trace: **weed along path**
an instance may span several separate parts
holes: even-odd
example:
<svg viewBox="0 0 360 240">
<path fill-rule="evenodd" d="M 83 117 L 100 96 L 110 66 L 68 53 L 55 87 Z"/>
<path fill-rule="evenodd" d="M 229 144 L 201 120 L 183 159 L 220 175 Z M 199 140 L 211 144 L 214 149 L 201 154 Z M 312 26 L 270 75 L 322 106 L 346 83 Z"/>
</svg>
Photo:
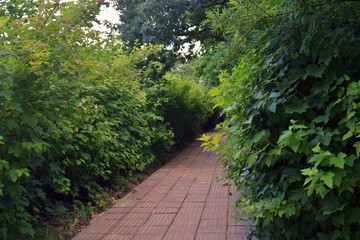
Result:
<svg viewBox="0 0 360 240">
<path fill-rule="evenodd" d="M 246 239 L 247 224 L 236 223 L 232 220 L 233 210 L 229 206 L 233 205 L 237 195 L 234 186 L 224 186 L 225 180 L 222 180 L 222 170 L 219 163 L 219 156 L 212 152 L 204 152 L 200 146 L 201 142 L 195 141 L 173 159 L 154 173 L 131 192 L 100 216 L 76 236 L 74 240 L 147 240 L 241 240 Z"/>
</svg>

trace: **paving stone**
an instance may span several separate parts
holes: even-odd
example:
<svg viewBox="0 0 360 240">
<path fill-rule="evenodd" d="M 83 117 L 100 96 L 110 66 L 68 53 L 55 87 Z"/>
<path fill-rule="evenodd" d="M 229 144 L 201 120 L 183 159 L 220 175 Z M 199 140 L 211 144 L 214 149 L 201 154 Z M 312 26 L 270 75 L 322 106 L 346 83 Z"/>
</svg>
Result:
<svg viewBox="0 0 360 240">
<path fill-rule="evenodd" d="M 164 235 L 159 235 L 159 234 L 157 235 L 136 235 L 131 239 L 134 240 L 162 240 Z"/>
<path fill-rule="evenodd" d="M 153 214 L 170 214 L 174 213 L 176 214 L 179 210 L 181 208 L 177 207 L 160 207 L 156 208 L 153 212 Z"/>
<path fill-rule="evenodd" d="M 145 224 L 147 226 L 169 226 L 172 222 L 176 215 L 177 214 L 153 214 L 148 220 Z"/>
<path fill-rule="evenodd" d="M 90 233 L 95 234 L 93 233 L 100 234 L 105 234 L 112 230 L 113 228 L 119 224 L 121 220 L 98 220 L 94 222 L 90 225 L 90 226 L 82 231 L 82 232 L 86 233 Z"/>
<path fill-rule="evenodd" d="M 81 233 L 79 234 L 72 239 L 74 240 L 100 240 L 104 238 L 105 234 L 89 233 Z"/>
<path fill-rule="evenodd" d="M 124 213 L 118 213 L 110 212 L 106 212 L 102 217 L 102 219 L 111 220 L 121 220 L 127 215 Z"/>
<path fill-rule="evenodd" d="M 129 226 L 119 225 L 111 231 L 108 233 L 111 235 L 135 235 L 138 231 L 141 228 L 137 226 Z"/>
<path fill-rule="evenodd" d="M 104 240 L 132 240 L 133 238 L 133 236 L 131 235 L 108 235 L 103 238 L 101 239 Z"/>
<path fill-rule="evenodd" d="M 155 235 L 160 234 L 164 235 L 168 229 L 170 227 L 168 226 L 159 226 L 149 225 L 145 224 L 145 225 L 141 227 L 137 233 L 137 235 Z"/>
<path fill-rule="evenodd" d="M 219 206 L 209 207 L 205 207 L 201 217 L 203 219 L 226 219 L 227 217 L 227 213 L 228 209 L 226 205 L 224 206 Z"/>
<path fill-rule="evenodd" d="M 221 234 L 217 233 L 199 233 L 201 234 L 197 234 L 195 240 L 226 240 L 226 235 L 225 233 Z"/>
<path fill-rule="evenodd" d="M 204 219 L 200 221 L 199 230 L 198 228 L 198 233 L 225 233 L 226 235 L 226 219 Z"/>
<path fill-rule="evenodd" d="M 207 194 L 188 194 L 185 200 L 185 202 L 205 202 L 207 198 Z"/>
</svg>

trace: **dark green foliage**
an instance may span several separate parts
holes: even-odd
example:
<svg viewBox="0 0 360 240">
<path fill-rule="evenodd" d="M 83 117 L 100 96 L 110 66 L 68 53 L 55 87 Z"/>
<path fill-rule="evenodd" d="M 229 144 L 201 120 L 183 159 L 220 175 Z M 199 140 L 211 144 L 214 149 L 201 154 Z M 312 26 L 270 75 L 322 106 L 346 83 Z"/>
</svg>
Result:
<svg viewBox="0 0 360 240">
<path fill-rule="evenodd" d="M 360 143 L 358 138 L 360 133 L 359 123 L 360 77 L 359 72 L 360 40 L 360 3 L 355 1 L 231 1 L 231 6 L 213 21 L 213 26 L 222 30 L 228 41 L 239 41 L 241 45 L 229 50 L 242 55 L 237 66 L 228 73 L 220 75 L 221 85 L 211 91 L 217 98 L 217 105 L 225 109 L 228 118 L 223 127 L 228 138 L 219 150 L 224 154 L 223 163 L 229 170 L 229 175 L 235 182 L 242 194 L 239 204 L 244 210 L 244 217 L 252 217 L 256 228 L 252 233 L 260 239 L 360 239 L 359 193 L 360 189 L 359 163 Z M 218 144 L 220 139 L 216 137 L 211 143 Z M 233 21 L 232 26 L 226 25 L 227 21 Z"/>
<path fill-rule="evenodd" d="M 148 96 L 150 100 L 152 99 L 157 104 L 159 113 L 169 125 L 173 132 L 175 139 L 175 143 L 180 144 L 195 137 L 204 130 L 205 124 L 212 113 L 212 103 L 203 85 L 195 81 L 194 70 L 191 64 L 184 64 L 165 75 L 164 79 L 151 87 L 147 87 Z"/>
<path fill-rule="evenodd" d="M 201 24 L 206 17 L 206 11 L 216 6 L 222 6 L 229 1 L 217 0 L 189 0 L 185 1 L 179 0 L 139 0 L 135 1 L 131 0 L 117 0 L 115 6 L 121 13 L 120 19 L 121 23 L 117 28 L 120 33 L 122 38 L 126 43 L 128 48 L 132 49 L 137 41 L 142 44 L 160 44 L 173 47 L 174 52 L 178 51 L 184 43 L 189 43 L 194 44 L 195 41 L 202 41 L 209 37 L 216 37 L 207 26 Z"/>
</svg>

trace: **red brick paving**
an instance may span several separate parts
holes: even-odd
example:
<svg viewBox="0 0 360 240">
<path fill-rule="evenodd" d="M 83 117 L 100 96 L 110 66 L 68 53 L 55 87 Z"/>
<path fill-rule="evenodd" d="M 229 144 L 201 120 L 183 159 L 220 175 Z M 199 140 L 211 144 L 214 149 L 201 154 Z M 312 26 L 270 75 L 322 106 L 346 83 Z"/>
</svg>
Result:
<svg viewBox="0 0 360 240">
<path fill-rule="evenodd" d="M 111 208 L 95 220 L 78 234 L 73 240 L 184 240 L 245 240 L 250 225 L 245 222 L 237 222 L 233 220 L 234 212 L 234 202 L 239 196 L 234 186 L 229 186 L 228 181 L 222 180 L 222 170 L 219 163 L 219 156 L 212 152 L 204 152 L 200 146 L 200 142 L 194 142 L 187 148 L 163 167 L 154 173 L 130 193 L 120 200 Z"/>
</svg>

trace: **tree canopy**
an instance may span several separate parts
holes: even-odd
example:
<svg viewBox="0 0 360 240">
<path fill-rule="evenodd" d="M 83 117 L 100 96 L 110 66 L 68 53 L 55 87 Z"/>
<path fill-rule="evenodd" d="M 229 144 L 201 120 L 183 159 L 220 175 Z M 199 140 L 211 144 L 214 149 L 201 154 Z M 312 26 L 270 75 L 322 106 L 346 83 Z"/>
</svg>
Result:
<svg viewBox="0 0 360 240">
<path fill-rule="evenodd" d="M 145 0 L 115 0 L 115 8 L 120 11 L 120 23 L 116 28 L 120 33 L 122 38 L 125 42 L 127 47 L 131 50 L 137 42 L 140 44 L 161 44 L 172 48 L 175 52 L 181 49 L 184 43 L 189 43 L 193 48 L 196 41 L 202 41 L 208 38 L 218 38 L 220 37 L 211 32 L 209 27 L 202 21 L 206 19 L 206 11 L 218 7 L 222 7 L 229 1 L 225 0 Z"/>
</svg>

